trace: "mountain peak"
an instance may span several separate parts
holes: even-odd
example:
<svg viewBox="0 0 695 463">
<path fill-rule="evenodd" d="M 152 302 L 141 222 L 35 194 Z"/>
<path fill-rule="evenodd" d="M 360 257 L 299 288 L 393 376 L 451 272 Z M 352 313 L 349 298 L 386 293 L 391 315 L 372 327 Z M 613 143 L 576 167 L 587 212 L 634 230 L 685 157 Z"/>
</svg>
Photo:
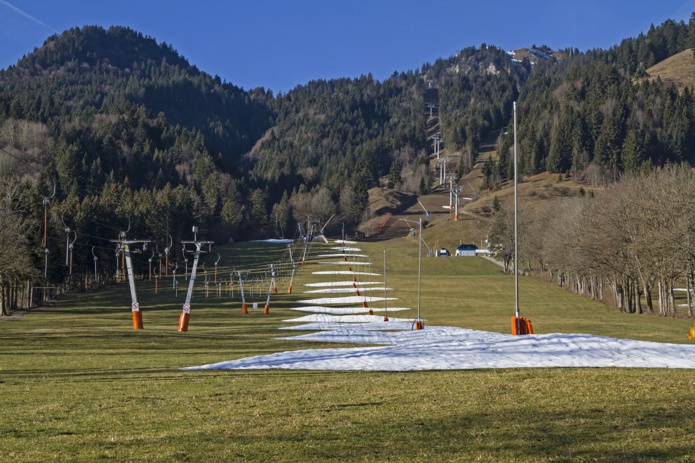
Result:
<svg viewBox="0 0 695 463">
<path fill-rule="evenodd" d="M 560 60 L 566 58 L 566 53 L 561 50 L 553 50 L 546 45 L 542 45 L 539 47 L 533 45 L 529 48 L 521 48 L 514 50 L 507 51 L 507 53 L 513 62 L 522 62 L 526 57 L 532 64 L 536 64 L 540 62 L 547 61 L 553 58 Z"/>
<path fill-rule="evenodd" d="M 158 44 L 155 39 L 126 27 L 116 26 L 105 29 L 99 26 L 85 26 L 81 28 L 71 28 L 58 35 L 54 35 L 48 38 L 41 47 L 34 50 L 34 52 L 22 58 L 17 64 L 17 68 L 28 70 L 32 73 L 38 73 L 45 72 L 51 69 L 59 69 L 70 63 L 76 62 L 81 66 L 93 67 L 100 63 L 121 70 L 129 69 L 136 63 L 143 64 L 149 60 L 159 63 L 165 61 L 171 65 L 178 65 L 186 68 L 190 66 L 187 60 L 182 57 L 171 47 L 165 43 Z"/>
</svg>

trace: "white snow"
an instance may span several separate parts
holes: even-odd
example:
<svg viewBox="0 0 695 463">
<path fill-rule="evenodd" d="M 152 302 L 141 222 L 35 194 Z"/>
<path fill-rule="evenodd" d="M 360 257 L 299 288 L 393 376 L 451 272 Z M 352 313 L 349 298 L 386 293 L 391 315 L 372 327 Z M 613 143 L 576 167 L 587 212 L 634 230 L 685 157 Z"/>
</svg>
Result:
<svg viewBox="0 0 695 463">
<path fill-rule="evenodd" d="M 299 300 L 298 302 L 306 304 L 326 305 L 327 304 L 348 304 L 352 303 L 373 302 L 388 300 L 397 300 L 397 298 L 389 298 L 369 296 L 346 296 L 348 297 L 326 298 L 311 299 Z"/>
<path fill-rule="evenodd" d="M 316 257 L 323 258 L 344 257 L 354 257 L 367 258 L 368 256 L 363 254 L 345 253 L 341 253 L 337 254 L 321 254 Z"/>
<path fill-rule="evenodd" d="M 391 318 L 384 322 L 384 315 L 368 315 L 369 311 L 388 313 L 411 310 L 404 308 L 330 307 L 328 305 L 357 304 L 398 299 L 366 296 L 308 299 L 297 301 L 308 305 L 290 309 L 311 314 L 285 321 L 294 324 L 280 329 L 287 331 L 313 331 L 308 334 L 277 338 L 285 340 L 296 340 L 371 345 L 375 347 L 306 349 L 183 368 L 187 370 L 218 369 L 289 369 L 312 370 L 395 371 L 545 367 L 602 367 L 695 369 L 695 345 L 668 344 L 611 338 L 585 334 L 543 334 L 518 336 L 460 328 L 427 325 L 421 330 L 414 330 L 414 318 Z M 307 283 L 308 287 L 339 287 L 309 291 L 306 293 L 326 293 L 353 292 L 355 288 L 338 288 L 354 282 Z M 379 275 L 374 273 L 344 271 L 320 271 L 313 275 Z M 359 287 L 360 291 L 377 291 L 385 288 Z M 323 264 L 360 264 L 357 262 L 319 262 Z M 354 244 L 348 241 L 336 241 L 343 244 Z"/>
<path fill-rule="evenodd" d="M 309 287 L 325 287 L 348 286 L 352 286 L 353 284 L 357 284 L 357 286 L 364 285 L 369 285 L 378 284 L 382 282 L 369 282 L 339 281 L 333 282 L 311 283 L 304 284 L 304 286 Z"/>
<path fill-rule="evenodd" d="M 383 322 L 383 316 L 373 315 L 344 315 L 344 316 L 328 314 L 313 314 L 282 321 L 292 323 L 298 322 L 305 323 L 374 323 Z M 283 329 L 305 329 L 304 325 L 287 328 L 280 328 Z M 412 320 L 406 319 L 397 319 L 404 322 L 409 322 Z"/>
<path fill-rule="evenodd" d="M 357 288 L 327 288 L 314 290 L 304 291 L 304 294 L 317 294 L 340 293 L 353 293 L 357 291 L 363 292 L 370 291 L 391 291 L 393 288 L 375 287 L 359 287 L 359 284 Z"/>
<path fill-rule="evenodd" d="M 380 276 L 380 273 L 361 272 L 351 271 L 316 271 L 311 274 L 318 275 L 353 275 L 374 276 Z"/>
<path fill-rule="evenodd" d="M 365 262 L 349 261 L 322 261 L 317 263 L 324 265 L 356 265 L 354 266 L 361 265 L 365 265 Z"/>
<path fill-rule="evenodd" d="M 358 252 L 362 250 L 360 248 L 352 247 L 332 247 L 331 250 L 336 250 L 338 251 L 349 252 L 347 251 Z"/>
<path fill-rule="evenodd" d="M 326 330 L 310 334 L 282 339 L 296 339 L 327 342 L 379 344 L 379 347 L 313 349 L 292 351 L 186 368 L 184 369 L 276 369 L 395 371 L 546 367 L 615 367 L 638 368 L 680 368 L 695 369 L 695 345 L 666 344 L 604 337 L 585 334 L 552 334 L 517 336 L 459 328 L 428 326 L 423 330 L 412 330 L 408 322 L 398 321 L 347 324 L 343 323 L 317 322 L 301 325 L 295 329 L 317 329 Z"/>
<path fill-rule="evenodd" d="M 384 308 L 372 307 L 367 308 L 361 307 L 337 307 L 315 306 L 308 306 L 304 307 L 299 307 L 291 308 L 290 310 L 323 314 L 352 314 L 367 313 L 370 309 L 375 312 L 381 312 L 404 311 L 411 310 L 410 308 L 398 307 L 391 308 L 391 307 Z"/>
</svg>

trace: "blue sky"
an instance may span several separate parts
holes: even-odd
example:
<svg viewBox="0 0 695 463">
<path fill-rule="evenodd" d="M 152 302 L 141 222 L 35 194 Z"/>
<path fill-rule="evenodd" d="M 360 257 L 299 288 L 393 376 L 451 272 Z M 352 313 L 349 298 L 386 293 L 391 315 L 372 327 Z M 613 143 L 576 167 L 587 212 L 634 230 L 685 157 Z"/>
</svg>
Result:
<svg viewBox="0 0 695 463">
<path fill-rule="evenodd" d="M 452 0 L 204 0 L 196 2 L 173 0 L 0 0 L 0 68 L 5 69 L 40 45 L 51 35 L 72 27 L 124 25 L 167 43 L 200 69 L 246 89 L 262 86 L 275 92 L 285 92 L 310 80 L 360 76 L 371 72 L 375 78 L 382 80 L 394 72 L 417 68 L 440 57 L 448 57 L 465 47 L 485 43 L 509 49 L 545 44 L 553 48 L 575 47 L 580 49 L 607 48 L 668 19 L 688 21 L 695 8 L 695 0 L 541 0 L 529 2 L 502 0 L 474 1 Z"/>
</svg>

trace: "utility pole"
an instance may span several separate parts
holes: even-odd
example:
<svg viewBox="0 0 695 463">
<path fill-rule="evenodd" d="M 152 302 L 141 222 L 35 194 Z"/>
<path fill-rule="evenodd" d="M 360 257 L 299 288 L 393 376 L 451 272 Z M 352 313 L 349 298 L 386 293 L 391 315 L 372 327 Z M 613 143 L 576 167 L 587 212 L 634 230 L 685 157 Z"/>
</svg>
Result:
<svg viewBox="0 0 695 463">
<path fill-rule="evenodd" d="M 454 192 L 455 198 L 455 209 L 454 220 L 457 221 L 458 221 L 459 213 L 458 214 L 459 199 L 458 194 L 459 192 L 458 187 L 457 187 Z"/>
<path fill-rule="evenodd" d="M 417 318 L 415 324 L 415 329 L 420 330 L 424 328 L 424 324 L 421 319 L 421 309 L 420 311 L 421 303 L 421 265 L 422 243 L 422 218 L 419 218 L 419 236 L 418 259 L 418 283 L 417 306 Z"/>
<path fill-rule="evenodd" d="M 98 259 L 95 253 L 94 252 L 95 247 L 93 245 L 91 251 L 93 256 L 94 264 L 94 281 L 95 283 L 98 281 L 97 276 L 97 263 Z"/>
<path fill-rule="evenodd" d="M 61 217 L 61 220 L 64 226 L 64 231 L 66 234 L 66 241 L 65 262 L 65 266 L 68 266 L 69 262 L 69 240 L 71 231 L 70 227 L 68 227 L 64 220 L 64 213 Z"/>
<path fill-rule="evenodd" d="M 45 197 L 43 198 L 44 214 L 44 234 L 43 238 L 44 262 L 44 278 L 47 279 L 47 269 L 48 257 L 49 251 L 47 245 L 47 209 L 50 204 L 50 200 L 55 196 L 56 192 L 56 185 L 53 181 L 53 192 L 51 196 Z"/>
<path fill-rule="evenodd" d="M 155 251 L 156 250 L 152 249 L 150 258 L 148 260 L 148 281 L 151 281 L 152 279 L 152 261 L 155 256 Z"/>
<path fill-rule="evenodd" d="M 246 281 L 246 275 L 242 276 L 241 271 L 237 272 L 238 276 L 240 292 L 242 301 L 242 314 L 248 314 L 248 311 L 245 299 L 244 284 L 245 279 Z M 233 293 L 232 296 L 233 298 Z"/>
<path fill-rule="evenodd" d="M 444 167 L 445 161 L 447 160 L 438 158 L 437 163 L 438 163 L 439 171 L 439 180 L 438 185 L 440 185 L 444 183 L 443 177 Z"/>
<path fill-rule="evenodd" d="M 386 249 L 384 249 L 383 252 L 383 268 L 384 290 L 384 308 L 385 308 L 383 321 L 385 322 L 389 321 L 388 314 L 388 303 L 386 295 L 387 288 L 386 287 Z"/>
<path fill-rule="evenodd" d="M 74 243 L 75 243 L 77 239 L 77 235 L 76 231 L 73 231 L 74 236 L 73 240 L 69 244 L 68 248 L 69 252 L 69 275 L 72 275 L 72 267 L 73 259 Z"/>
<path fill-rule="evenodd" d="M 171 236 L 172 235 L 168 235 L 169 239 L 169 244 L 165 249 L 164 251 L 165 255 L 165 276 L 168 276 L 169 260 L 169 255 L 171 248 L 173 244 L 173 240 Z M 168 221 L 167 224 L 168 226 Z"/>
<path fill-rule="evenodd" d="M 214 243 L 211 241 L 197 241 L 197 235 L 198 227 L 193 226 L 193 232 L 195 237 L 194 241 L 182 241 L 184 248 L 184 257 L 185 255 L 185 248 L 186 244 L 191 244 L 195 245 L 195 251 L 187 295 L 180 318 L 177 331 L 181 332 L 185 332 L 188 330 L 188 326 L 190 315 L 192 293 L 196 277 L 197 267 L 199 260 L 202 245 L 207 244 L 210 246 Z"/>
<path fill-rule="evenodd" d="M 186 256 L 186 251 L 185 242 L 182 241 L 182 253 L 185 264 L 185 268 L 184 281 L 188 281 L 188 260 Z"/>
<path fill-rule="evenodd" d="M 131 256 L 131 250 L 130 246 L 136 244 L 143 244 L 144 246 L 151 241 L 147 240 L 126 240 L 126 232 L 123 231 L 119 233 L 119 240 L 110 240 L 117 243 L 118 250 L 124 254 L 131 296 L 131 308 L 133 320 L 133 328 L 136 330 L 143 329 L 142 315 L 137 298 Z"/>
<path fill-rule="evenodd" d="M 438 161 L 440 158 L 440 143 L 442 139 L 439 134 L 437 134 L 433 136 L 434 147 L 436 156 Z"/>
<path fill-rule="evenodd" d="M 517 333 L 520 332 L 519 326 L 520 322 L 519 293 L 518 268 L 518 189 L 517 166 L 517 144 L 516 129 L 517 125 L 516 106 L 516 101 L 513 105 L 514 127 L 514 206 L 514 262 L 515 284 L 515 312 L 517 327 Z"/>
</svg>

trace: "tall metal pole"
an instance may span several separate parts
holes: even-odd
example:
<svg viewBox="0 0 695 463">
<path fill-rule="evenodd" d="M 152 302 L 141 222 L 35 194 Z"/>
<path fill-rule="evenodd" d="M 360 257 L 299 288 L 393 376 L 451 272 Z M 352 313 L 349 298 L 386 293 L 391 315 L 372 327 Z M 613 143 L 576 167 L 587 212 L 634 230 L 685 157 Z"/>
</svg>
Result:
<svg viewBox="0 0 695 463">
<path fill-rule="evenodd" d="M 190 305 L 192 297 L 193 289 L 196 276 L 201 246 L 201 243 L 195 242 L 196 250 L 194 255 L 194 259 L 192 269 L 189 280 L 190 280 L 185 303 L 186 305 Z"/>
<path fill-rule="evenodd" d="M 47 208 L 50 202 L 49 198 L 43 197 L 44 213 L 44 231 L 43 242 L 42 242 L 44 250 L 44 279 L 47 279 L 47 273 L 48 253 L 49 251 L 47 247 Z"/>
<path fill-rule="evenodd" d="M 72 275 L 73 254 L 74 246 L 75 241 L 76 243 L 77 237 L 77 233 L 73 230 L 74 235 L 74 239 L 73 239 L 72 243 L 69 244 L 69 274 Z"/>
<path fill-rule="evenodd" d="M 384 258 L 384 265 L 383 269 L 384 275 L 384 298 L 385 310 L 384 321 L 389 321 L 388 314 L 388 303 L 386 295 L 386 290 L 387 292 L 386 285 L 386 251 L 385 248 L 383 252 Z"/>
<path fill-rule="evenodd" d="M 95 253 L 94 252 L 95 247 L 93 245 L 92 249 L 92 253 L 94 262 L 94 281 L 95 283 L 98 281 L 97 278 L 97 263 L 98 259 Z"/>
<path fill-rule="evenodd" d="M 126 267 L 127 267 L 127 273 L 133 307 L 133 311 L 136 311 L 137 298 L 132 267 L 131 256 L 129 245 L 125 243 L 124 247 Z"/>
<path fill-rule="evenodd" d="M 518 327 L 520 314 L 519 303 L 519 286 L 518 263 L 518 183 L 517 160 L 517 135 L 516 131 L 517 125 L 516 102 L 513 103 L 514 135 L 514 262 L 515 284 L 515 315 L 517 318 L 517 332 L 519 332 Z"/>
<path fill-rule="evenodd" d="M 190 305 L 195 282 L 201 247 L 204 244 L 210 244 L 213 242 L 205 241 L 182 241 L 184 253 L 185 256 L 185 243 L 193 243 L 196 247 L 190 276 L 188 289 L 185 302 L 183 306 L 182 312 L 180 315 L 177 331 L 182 332 L 186 332 L 188 328 L 188 322 L 189 322 L 191 306 Z M 197 230 L 194 229 L 195 234 Z"/>
<path fill-rule="evenodd" d="M 66 244 L 65 261 L 65 265 L 68 266 L 69 264 L 69 248 L 70 244 L 69 241 L 71 230 L 67 225 L 64 229 L 64 230 L 66 234 Z"/>
<path fill-rule="evenodd" d="M 458 208 L 459 202 L 458 195 L 458 191 L 456 191 L 454 192 L 455 196 L 455 212 L 454 217 L 455 221 L 458 221 L 458 215 L 459 217 Z"/>
<path fill-rule="evenodd" d="M 133 272 L 132 268 L 131 255 L 128 243 L 123 243 L 124 247 L 124 252 L 131 297 L 132 304 L 131 305 L 131 309 L 133 316 L 133 328 L 137 330 L 139 329 L 143 329 L 142 316 L 137 299 Z"/>
<path fill-rule="evenodd" d="M 418 290 L 417 313 L 417 323 L 419 329 L 420 318 L 421 296 L 421 264 L 422 242 L 422 218 L 419 218 L 419 240 L 418 263 Z"/>
</svg>

